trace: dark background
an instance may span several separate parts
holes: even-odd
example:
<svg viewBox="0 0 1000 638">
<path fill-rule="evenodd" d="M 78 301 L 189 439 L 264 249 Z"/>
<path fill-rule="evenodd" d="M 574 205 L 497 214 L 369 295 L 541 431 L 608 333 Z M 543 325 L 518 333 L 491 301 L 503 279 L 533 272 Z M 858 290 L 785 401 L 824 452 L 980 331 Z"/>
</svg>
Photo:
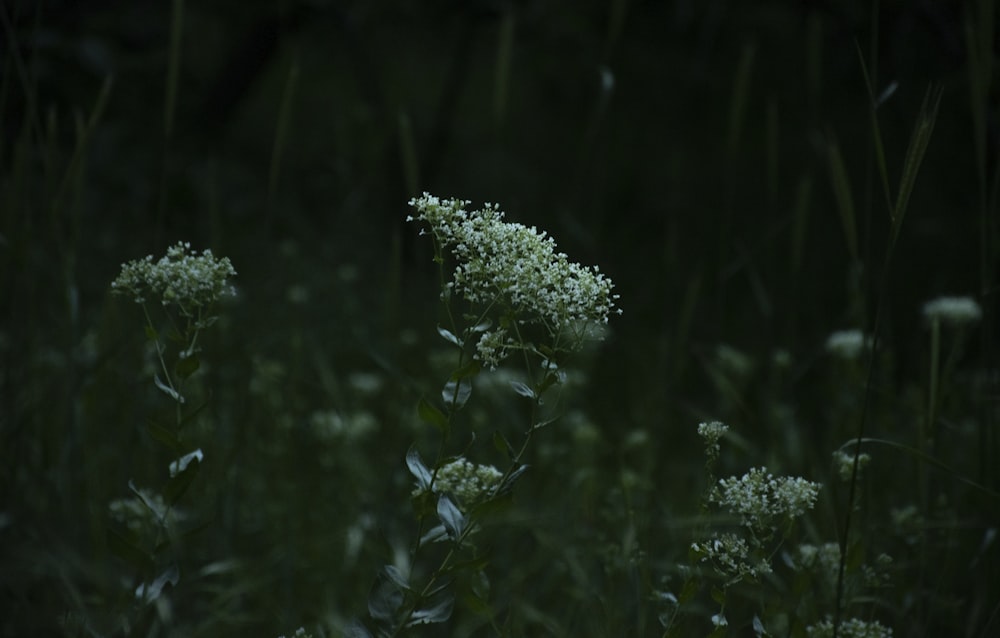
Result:
<svg viewBox="0 0 1000 638">
<path fill-rule="evenodd" d="M 943 90 L 940 110 L 888 276 L 881 337 L 890 345 L 879 391 L 888 406 L 925 378 L 921 303 L 940 294 L 973 294 L 986 309 L 984 334 L 964 356 L 969 364 L 991 369 L 996 246 L 997 88 L 973 99 L 966 27 L 980 25 L 979 2 L 652 2 L 438 1 L 416 2 L 3 2 L 0 176 L 0 273 L 3 349 L 0 500 L 5 548 L 25 548 L 0 603 L 13 609 L 4 636 L 29 625 L 26 610 L 84 609 L 111 577 L 92 573 L 101 560 L 100 504 L 121 493 L 128 477 L 159 476 L 137 425 L 152 398 L 138 376 L 142 334 L 139 313 L 107 288 L 122 263 L 184 240 L 232 258 L 241 295 L 223 310 L 207 384 L 215 384 L 215 443 L 240 469 L 209 476 L 206 499 L 221 511 L 233 484 L 278 508 L 249 533 L 235 515 L 208 554 L 241 557 L 273 550 L 271 572 L 286 570 L 266 621 L 253 617 L 250 601 L 271 585 L 248 586 L 232 619 L 219 620 L 213 631 L 257 625 L 274 633 L 319 620 L 322 607 L 347 615 L 362 613 L 372 559 L 338 570 L 317 530 L 338 538 L 360 510 L 380 521 L 406 518 L 396 510 L 407 488 L 401 460 L 415 433 L 384 431 L 436 383 L 428 356 L 438 311 L 430 247 L 405 220 L 408 198 L 421 192 L 500 204 L 510 219 L 548 230 L 572 260 L 599 265 L 616 283 L 625 315 L 614 320 L 607 340 L 580 360 L 588 386 L 574 401 L 601 431 L 596 466 L 610 476 L 631 467 L 646 480 L 634 508 L 662 512 L 663 484 L 691 494 L 701 460 L 674 461 L 676 446 L 697 450 L 692 427 L 711 417 L 736 421 L 757 459 L 780 457 L 791 472 L 822 463 L 853 429 L 830 421 L 830 380 L 819 362 L 829 332 L 872 325 L 890 224 L 875 164 L 867 70 L 876 95 L 896 87 L 876 109 L 893 193 L 924 96 L 932 85 Z M 308 466 L 309 440 L 270 433 L 281 414 L 298 424 L 321 403 L 360 404 L 339 380 L 353 370 L 375 371 L 391 389 L 380 400 L 381 439 L 362 441 L 352 470 Z M 844 159 L 858 228 L 858 261 L 852 260 L 830 179 L 833 144 Z M 722 342 L 748 355 L 756 370 L 734 396 L 717 384 L 716 347 Z M 280 399 L 255 396 L 250 381 L 266 361 L 281 361 Z M 798 406 L 794 437 L 773 421 L 776 402 Z M 295 559 L 275 540 L 292 534 L 313 542 Z M 777 348 L 791 353 L 791 368 L 776 381 L 769 362 Z M 249 461 L 274 464 L 253 488 Z M 905 430 L 886 406 L 883 434 Z M 990 480 L 980 453 L 964 470 Z M 973 127 L 973 104 L 985 104 L 985 131 Z M 984 148 L 985 181 L 977 176 L 976 143 Z M 636 431 L 652 441 L 633 457 Z M 33 551 L 65 567 L 44 569 Z"/>
</svg>

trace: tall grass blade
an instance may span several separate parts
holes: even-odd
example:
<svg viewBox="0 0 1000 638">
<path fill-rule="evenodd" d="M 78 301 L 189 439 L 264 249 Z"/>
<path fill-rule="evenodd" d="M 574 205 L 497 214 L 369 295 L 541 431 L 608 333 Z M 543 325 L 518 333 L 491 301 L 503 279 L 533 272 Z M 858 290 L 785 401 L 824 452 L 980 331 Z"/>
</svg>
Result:
<svg viewBox="0 0 1000 638">
<path fill-rule="evenodd" d="M 943 92 L 943 88 L 939 85 L 930 87 L 925 95 L 924 99 L 904 160 L 902 173 L 892 218 L 891 243 L 894 244 L 898 236 L 915 183 L 917 175 L 931 137 L 936 120 Z"/>
<path fill-rule="evenodd" d="M 268 181 L 268 201 L 271 202 L 275 193 L 282 159 L 287 137 L 300 70 L 299 62 L 297 55 L 291 63 L 284 86 L 272 150 Z"/>
<path fill-rule="evenodd" d="M 875 88 L 871 79 L 865 59 L 860 47 L 856 42 L 857 53 L 869 99 L 869 111 L 871 122 L 876 165 L 887 208 L 891 216 L 894 210 L 883 141 L 877 115 L 879 100 L 875 95 Z"/>
<path fill-rule="evenodd" d="M 835 139 L 831 139 L 828 146 L 829 176 L 849 253 L 853 261 L 857 264 L 859 257 L 858 240 L 855 211 L 849 177 L 838 145 Z"/>
</svg>

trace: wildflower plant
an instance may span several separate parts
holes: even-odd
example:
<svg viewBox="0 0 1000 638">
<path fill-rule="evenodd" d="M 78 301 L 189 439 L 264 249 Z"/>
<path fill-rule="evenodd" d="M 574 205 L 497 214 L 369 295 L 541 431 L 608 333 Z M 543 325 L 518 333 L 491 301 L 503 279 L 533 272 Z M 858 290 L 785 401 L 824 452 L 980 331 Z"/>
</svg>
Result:
<svg viewBox="0 0 1000 638">
<path fill-rule="evenodd" d="M 706 467 L 710 486 L 704 494 L 702 508 L 705 515 L 719 509 L 726 513 L 715 530 L 706 523 L 696 534 L 696 538 L 689 546 L 690 566 L 680 570 L 688 575 L 679 596 L 672 594 L 665 598 L 670 603 L 660 617 L 665 637 L 685 635 L 677 617 L 685 605 L 693 604 L 697 594 L 706 584 L 713 583 L 710 595 L 719 608 L 711 616 L 712 636 L 725 634 L 729 625 L 726 613 L 730 588 L 742 583 L 761 587 L 764 580 L 774 573 L 773 559 L 787 539 L 791 538 L 795 521 L 814 507 L 821 488 L 820 484 L 797 477 L 775 476 L 762 467 L 752 468 L 741 476 L 714 479 L 714 470 L 720 451 L 720 441 L 729 427 L 719 422 L 699 424 L 698 431 L 704 442 L 707 460 Z M 762 621 L 755 615 L 752 623 L 758 635 L 766 634 Z"/>
<path fill-rule="evenodd" d="M 424 225 L 421 232 L 434 240 L 434 260 L 440 268 L 441 298 L 446 325 L 437 327 L 439 335 L 454 349 L 454 370 L 442 387 L 439 401 L 422 397 L 417 406 L 418 417 L 439 432 L 439 445 L 433 461 L 428 464 L 414 445 L 406 455 L 406 464 L 415 481 L 412 497 L 417 521 L 416 539 L 406 563 L 383 566 L 368 597 L 369 621 L 354 628 L 356 635 L 399 636 L 420 625 L 443 623 L 451 618 L 457 598 L 496 629 L 495 612 L 489 602 L 488 556 L 472 542 L 472 534 L 487 522 L 492 512 L 509 500 L 514 485 L 529 467 L 522 461 L 535 432 L 555 421 L 556 415 L 542 411 L 543 397 L 567 381 L 562 362 L 589 341 L 603 337 L 610 316 L 619 312 L 611 280 L 597 270 L 571 262 L 546 233 L 506 220 L 497 206 L 489 203 L 479 210 L 468 210 L 470 201 L 443 199 L 425 193 L 409 202 L 416 212 L 407 219 Z M 529 420 L 519 441 L 514 442 L 498 429 L 491 433 L 494 446 L 507 460 L 506 470 L 472 461 L 473 445 L 450 452 L 460 413 L 473 395 L 473 382 L 484 369 L 495 371 L 515 356 L 523 365 L 523 376 L 509 380 L 511 398 L 529 403 Z M 442 553 L 433 551 L 441 543 L 448 548 Z"/>
<path fill-rule="evenodd" d="M 177 504 L 199 472 L 204 456 L 203 450 L 187 445 L 182 438 L 182 428 L 193 420 L 203 406 L 184 410 L 188 402 L 184 385 L 200 367 L 199 335 L 217 321 L 212 309 L 219 300 L 236 293 L 228 280 L 237 274 L 229 259 L 215 257 L 209 249 L 197 254 L 186 241 L 170 246 L 162 258 L 156 261 L 150 256 L 123 264 L 119 275 L 110 285 L 113 294 L 127 297 L 142 307 L 147 339 L 155 353 L 158 368 L 151 382 L 170 401 L 173 421 L 150 419 L 147 426 L 150 437 L 167 448 L 173 459 L 165 468 L 168 478 L 160 492 L 139 487 L 129 480 L 130 498 L 113 501 L 108 508 L 112 522 L 108 534 L 110 549 L 138 570 L 140 583 L 134 590 L 133 623 L 147 616 L 146 608 L 159 599 L 166 585 L 176 586 L 180 577 L 176 548 L 185 536 L 203 526 L 197 523 L 186 531 L 180 528 L 187 515 L 178 510 Z"/>
</svg>

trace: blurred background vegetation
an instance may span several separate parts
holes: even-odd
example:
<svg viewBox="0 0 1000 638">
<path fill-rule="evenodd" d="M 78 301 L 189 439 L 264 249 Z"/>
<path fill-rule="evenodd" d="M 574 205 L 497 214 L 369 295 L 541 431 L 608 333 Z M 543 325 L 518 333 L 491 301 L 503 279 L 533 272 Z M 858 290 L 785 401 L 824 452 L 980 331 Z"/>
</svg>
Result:
<svg viewBox="0 0 1000 638">
<path fill-rule="evenodd" d="M 108 503 L 129 496 L 127 485 L 160 486 L 169 462 L 144 427 L 164 402 L 151 385 L 140 309 L 108 293 L 121 264 L 183 240 L 232 258 L 239 294 L 207 337 L 199 383 L 209 403 L 188 435 L 205 453 L 203 472 L 181 506 L 196 532 L 183 544 L 182 575 L 169 609 L 157 609 L 165 635 L 276 635 L 303 626 L 332 636 L 364 610 L 375 569 L 411 541 L 410 482 L 402 459 L 411 443 L 432 441 L 413 414 L 419 396 L 435 396 L 448 371 L 437 334 L 437 281 L 429 243 L 404 221 L 408 198 L 421 192 L 501 204 L 510 219 L 548 230 L 573 260 L 598 265 L 616 282 L 625 314 L 613 322 L 607 340 L 579 359 L 563 422 L 544 431 L 506 527 L 494 533 L 496 609 L 514 611 L 524 635 L 659 635 L 649 592 L 686 553 L 703 463 L 694 427 L 701 420 L 727 420 L 743 445 L 723 455 L 724 471 L 762 464 L 826 481 L 831 450 L 855 434 L 864 372 L 826 361 L 822 344 L 832 330 L 871 326 L 889 227 L 874 151 L 868 72 L 893 191 L 924 95 L 933 84 L 943 90 L 940 109 L 889 275 L 869 434 L 913 443 L 913 418 L 923 410 L 928 356 L 919 305 L 938 294 L 973 294 L 986 313 L 956 364 L 940 413 L 950 437 L 940 454 L 965 476 L 1000 489 L 996 424 L 997 153 L 1000 145 L 993 2 L 459 1 L 4 1 L 0 7 L 0 358 L 0 635 L 109 635 L 121 630 L 116 613 L 134 587 L 132 568 L 107 546 Z M 976 554 L 998 517 L 997 502 L 944 481 L 942 563 L 919 585 L 904 580 L 879 611 L 899 634 L 986 635 L 999 592 L 997 547 Z M 914 548 L 888 528 L 889 509 L 911 504 L 914 460 L 885 451 L 883 475 L 863 517 L 902 565 Z M 517 432 L 517 408 L 485 379 L 471 424 Z M 847 496 L 833 491 L 811 534 L 829 542 Z"/>
</svg>

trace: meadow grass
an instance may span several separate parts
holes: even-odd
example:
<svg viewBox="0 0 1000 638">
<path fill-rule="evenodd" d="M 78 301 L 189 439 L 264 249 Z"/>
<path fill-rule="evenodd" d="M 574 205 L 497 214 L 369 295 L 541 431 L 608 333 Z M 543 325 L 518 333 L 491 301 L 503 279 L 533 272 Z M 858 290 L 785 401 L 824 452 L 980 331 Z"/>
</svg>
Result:
<svg viewBox="0 0 1000 638">
<path fill-rule="evenodd" d="M 1000 486 L 995 345 L 996 203 L 1000 173 L 987 153 L 994 3 L 978 2 L 967 19 L 969 144 L 949 143 L 973 155 L 979 281 L 946 281 L 950 289 L 918 279 L 908 232 L 922 192 L 940 184 L 931 171 L 942 112 L 959 94 L 937 85 L 905 104 L 907 140 L 885 124 L 885 103 L 899 100 L 877 78 L 877 39 L 856 56 L 867 99 L 854 129 L 827 128 L 814 144 L 815 164 L 789 153 L 787 139 L 801 134 L 780 97 L 757 90 L 766 50 L 752 40 L 737 45 L 719 127 L 717 220 L 699 263 L 688 263 L 683 239 L 668 237 L 654 259 L 612 271 L 611 280 L 559 252 L 534 225 L 532 207 L 506 207 L 523 226 L 500 217 L 498 207 L 422 195 L 418 117 L 405 107 L 388 111 L 396 142 L 390 153 L 416 221 L 376 228 L 360 223 L 324 237 L 281 208 L 301 205 L 287 190 L 295 168 L 296 106 L 306 95 L 307 57 L 297 49 L 280 71 L 255 192 L 262 202 L 249 221 L 228 211 L 240 200 L 219 159 L 201 187 L 183 182 L 175 163 L 188 152 L 177 139 L 186 10 L 181 0 L 171 3 L 160 153 L 141 168 L 121 166 L 107 116 L 118 84 L 105 77 L 83 111 L 62 112 L 40 104 L 32 63 L 12 47 L 0 78 L 0 113 L 22 112 L 21 124 L 0 148 L 0 268 L 3 290 L 0 510 L 0 636 L 486 636 L 991 636 L 1000 630 Z M 485 119 L 501 131 L 513 126 L 519 23 L 510 12 L 497 25 Z M 145 185 L 150 213 L 115 229 L 100 220 L 106 208 L 125 205 L 104 179 L 116 172 Z M 844 251 L 835 273 L 842 306 L 827 314 L 797 307 L 821 283 L 832 228 Z M 611 125 L 615 76 L 608 71 L 581 133 L 587 162 L 596 161 L 602 128 Z M 806 101 L 816 120 L 824 98 L 822 37 L 806 37 Z M 739 206 L 751 196 L 785 210 L 779 222 L 749 234 Z M 554 224 L 584 253 L 611 211 Z M 628 3 L 614 1 L 604 55 L 622 46 Z M 185 188 L 201 191 L 207 222 L 179 214 Z M 668 316 L 653 317 L 643 291 L 669 289 Z M 672 277 L 668 288 L 627 279 L 658 267 Z M 742 172 L 759 162 L 764 189 L 748 186 Z M 763 108 L 762 145 L 754 146 L 752 121 Z M 805 31 L 823 33 L 819 17 Z"/>
</svg>

